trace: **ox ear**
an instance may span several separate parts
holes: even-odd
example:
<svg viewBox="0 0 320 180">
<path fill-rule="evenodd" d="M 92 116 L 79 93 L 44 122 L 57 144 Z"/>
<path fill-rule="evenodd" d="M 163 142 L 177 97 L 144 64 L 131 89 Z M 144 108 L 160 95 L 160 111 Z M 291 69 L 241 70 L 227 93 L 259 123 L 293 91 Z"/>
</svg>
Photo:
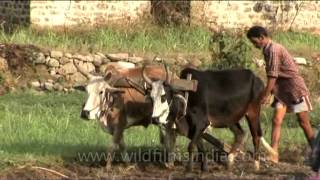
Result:
<svg viewBox="0 0 320 180">
<path fill-rule="evenodd" d="M 173 89 L 170 83 L 166 81 L 163 81 L 163 85 L 165 89 L 166 87 L 172 89 Z"/>
<path fill-rule="evenodd" d="M 112 75 L 112 74 L 109 70 L 104 77 L 105 82 L 106 81 L 109 81 L 111 79 Z"/>
<path fill-rule="evenodd" d="M 178 89 L 177 89 L 170 87 L 171 92 L 174 94 L 180 94 L 182 92 Z"/>
<path fill-rule="evenodd" d="M 80 85 L 76 86 L 74 86 L 74 89 L 81 91 L 86 91 L 86 86 Z"/>
</svg>

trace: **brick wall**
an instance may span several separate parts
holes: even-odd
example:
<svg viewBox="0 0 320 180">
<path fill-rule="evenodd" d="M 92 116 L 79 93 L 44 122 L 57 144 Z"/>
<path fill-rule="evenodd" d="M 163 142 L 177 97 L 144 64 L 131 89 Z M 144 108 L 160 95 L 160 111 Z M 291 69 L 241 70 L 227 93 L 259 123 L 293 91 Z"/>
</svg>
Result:
<svg viewBox="0 0 320 180">
<path fill-rule="evenodd" d="M 16 23 L 30 23 L 33 25 L 45 27 L 83 25 L 102 25 L 116 22 L 117 23 L 139 22 L 141 17 L 145 16 L 152 17 L 150 14 L 152 8 L 151 1 L 95 1 L 73 0 L 66 1 L 54 0 L 43 1 L 35 0 L 28 1 L 18 0 L 2 0 L 0 3 L 0 19 Z M 320 1 L 191 1 L 189 16 L 191 24 L 199 24 L 204 26 L 208 26 L 214 29 L 225 28 L 242 28 L 257 24 L 277 28 L 287 29 L 291 26 L 293 30 L 307 30 L 312 31 L 317 30 L 320 34 Z"/>
</svg>

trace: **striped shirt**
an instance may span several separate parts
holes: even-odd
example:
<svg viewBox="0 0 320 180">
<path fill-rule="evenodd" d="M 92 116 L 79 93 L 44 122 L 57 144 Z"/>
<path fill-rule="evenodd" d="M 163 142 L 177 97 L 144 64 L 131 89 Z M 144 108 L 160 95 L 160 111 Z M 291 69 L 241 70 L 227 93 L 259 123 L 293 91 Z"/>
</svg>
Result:
<svg viewBox="0 0 320 180">
<path fill-rule="evenodd" d="M 270 41 L 263 49 L 263 53 L 266 66 L 266 73 L 268 77 L 276 78 L 276 82 L 272 92 L 276 98 L 288 106 L 299 103 L 303 96 L 308 96 L 309 92 L 302 77 L 299 73 L 298 68 L 293 59 L 293 58 L 285 48 L 281 45 L 277 43 Z"/>
</svg>

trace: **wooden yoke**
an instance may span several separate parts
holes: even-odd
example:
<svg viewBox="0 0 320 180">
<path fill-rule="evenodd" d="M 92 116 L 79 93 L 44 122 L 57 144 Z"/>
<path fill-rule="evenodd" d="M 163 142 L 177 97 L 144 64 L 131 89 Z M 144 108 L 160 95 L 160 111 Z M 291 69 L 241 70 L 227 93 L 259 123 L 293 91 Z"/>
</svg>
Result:
<svg viewBox="0 0 320 180">
<path fill-rule="evenodd" d="M 189 81 L 189 79 L 173 79 L 170 81 L 170 85 L 171 85 L 173 89 L 184 91 L 191 91 L 196 92 L 197 90 L 198 81 L 196 80 L 191 80 L 191 77 Z M 143 86 L 144 82 L 142 79 L 138 79 L 134 78 L 133 79 L 129 78 L 115 78 L 117 79 L 114 85 L 116 87 L 128 88 L 132 87 L 131 84 L 128 83 L 128 79 L 129 79 L 134 82 L 142 86 Z"/>
<path fill-rule="evenodd" d="M 190 75 L 190 80 L 189 78 L 187 79 L 172 79 L 170 83 L 170 85 L 171 85 L 173 89 L 184 91 L 191 91 L 196 92 L 197 90 L 198 81 L 196 80 L 191 80 L 191 75 L 192 74 L 188 74 L 188 76 Z"/>
</svg>

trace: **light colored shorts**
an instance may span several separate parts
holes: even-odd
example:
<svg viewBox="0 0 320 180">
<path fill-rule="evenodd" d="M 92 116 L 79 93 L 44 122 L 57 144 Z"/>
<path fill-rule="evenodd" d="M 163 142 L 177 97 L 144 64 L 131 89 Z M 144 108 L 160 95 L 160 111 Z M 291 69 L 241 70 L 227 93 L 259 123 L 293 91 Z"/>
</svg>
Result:
<svg viewBox="0 0 320 180">
<path fill-rule="evenodd" d="M 301 98 L 301 102 L 300 102 L 296 104 L 292 104 L 287 106 L 287 105 L 275 98 L 274 97 L 274 101 L 271 106 L 277 109 L 278 108 L 282 108 L 287 107 L 287 112 L 300 113 L 298 112 L 312 111 L 313 109 L 312 105 L 311 104 L 310 100 L 308 96 L 305 96 Z"/>
</svg>

